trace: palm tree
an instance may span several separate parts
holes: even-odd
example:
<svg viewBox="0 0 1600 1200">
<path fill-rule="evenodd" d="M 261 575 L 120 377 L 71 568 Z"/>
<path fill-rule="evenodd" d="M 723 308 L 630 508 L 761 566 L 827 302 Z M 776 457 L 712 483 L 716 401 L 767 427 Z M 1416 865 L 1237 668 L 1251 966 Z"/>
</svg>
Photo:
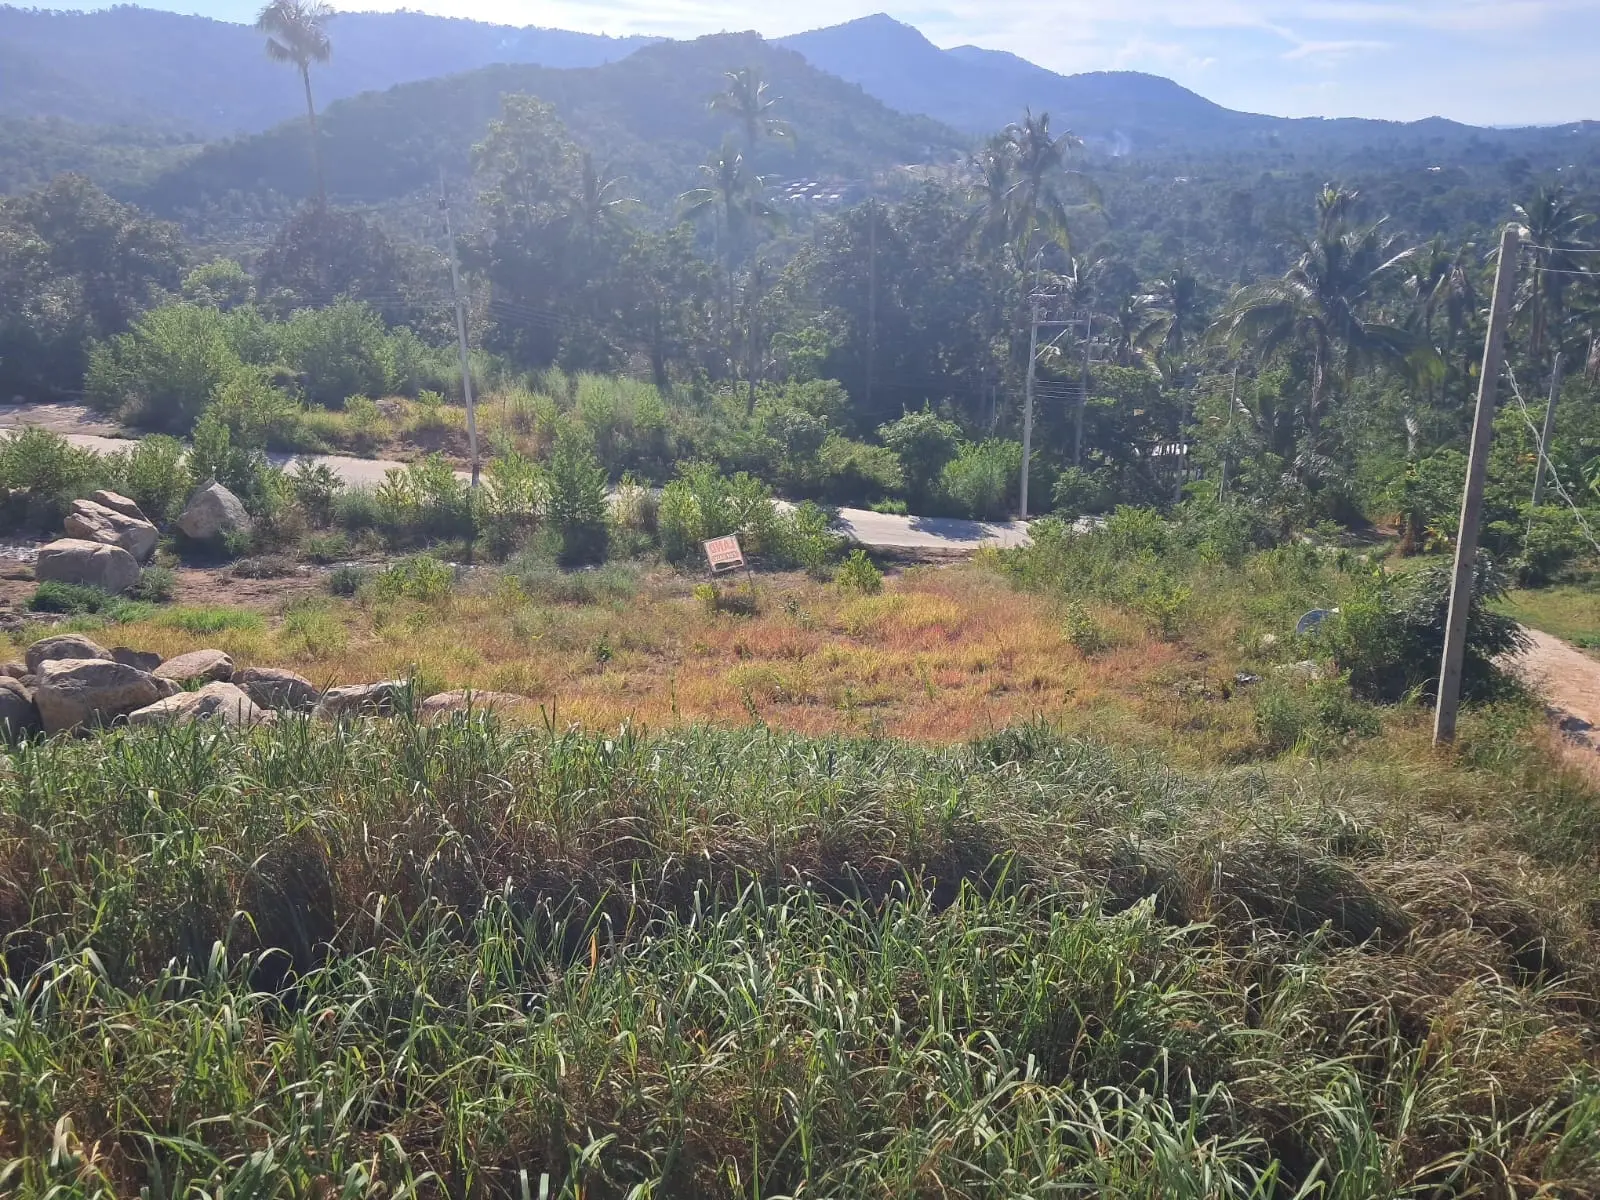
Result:
<svg viewBox="0 0 1600 1200">
<path fill-rule="evenodd" d="M 604 167 L 597 167 L 590 153 L 584 150 L 580 155 L 578 187 L 573 194 L 569 203 L 569 212 L 584 233 L 587 241 L 592 244 L 602 229 L 620 226 L 628 209 L 638 202 L 634 199 L 621 194 L 623 178 L 608 176 Z"/>
<path fill-rule="evenodd" d="M 324 0 L 272 0 L 259 13 L 255 29 L 267 35 L 266 52 L 273 61 L 293 64 L 299 69 L 304 88 L 319 204 L 326 205 L 326 191 L 310 77 L 310 64 L 327 62 L 331 54 L 331 45 L 325 26 L 336 13 Z"/>
<path fill-rule="evenodd" d="M 976 206 L 971 222 L 972 236 L 979 248 L 988 251 L 996 250 L 1009 241 L 1015 218 L 1015 190 L 1017 183 L 1017 160 L 1014 143 L 1006 133 L 992 136 L 969 161 L 973 177 L 968 194 Z"/>
<path fill-rule="evenodd" d="M 788 138 L 793 136 L 791 126 L 771 115 L 779 99 L 768 95 L 768 89 L 756 68 L 748 67 L 724 74 L 728 84 L 724 91 L 712 97 L 708 105 L 712 111 L 727 114 L 739 124 L 745 133 L 747 155 L 753 155 L 757 143 L 765 137 Z"/>
<path fill-rule="evenodd" d="M 1196 277 L 1180 266 L 1156 282 L 1145 299 L 1147 306 L 1155 311 L 1154 317 L 1141 332 L 1140 344 L 1176 360 L 1182 358 L 1191 336 L 1197 336 L 1205 330 L 1200 286 Z"/>
<path fill-rule="evenodd" d="M 1539 189 L 1526 205 L 1513 205 L 1513 211 L 1527 232 L 1534 269 L 1531 280 L 1526 285 L 1519 307 L 1527 311 L 1530 317 L 1530 356 L 1536 364 L 1540 361 L 1550 326 L 1560 323 L 1570 281 L 1586 269 L 1577 252 L 1587 248 L 1582 232 L 1595 221 L 1595 215 L 1581 211 L 1561 187 Z"/>
<path fill-rule="evenodd" d="M 1025 261 L 1035 253 L 1035 234 L 1045 233 L 1068 249 L 1069 239 L 1066 206 L 1055 186 L 1059 178 L 1072 177 L 1092 187 L 1080 172 L 1068 171 L 1065 165 L 1068 152 L 1082 145 L 1082 140 L 1069 131 L 1056 136 L 1051 133 L 1049 112 L 1033 117 L 1030 110 L 1021 124 L 1013 125 L 1005 133 L 1014 157 L 1017 180 L 1012 189 L 1016 240 Z"/>
<path fill-rule="evenodd" d="M 1396 251 L 1392 240 L 1384 235 L 1381 221 L 1371 226 L 1353 226 L 1351 219 L 1356 194 L 1329 187 L 1319 196 L 1317 232 L 1303 244 L 1299 258 L 1282 278 L 1263 281 L 1238 291 L 1219 318 L 1214 331 L 1236 345 L 1252 343 L 1262 358 L 1289 351 L 1302 351 L 1311 359 L 1311 389 L 1305 412 L 1308 461 L 1319 454 L 1318 440 L 1331 374 L 1337 373 L 1348 387 L 1358 365 L 1376 363 L 1402 366 L 1417 348 L 1417 339 L 1400 327 L 1369 314 L 1381 283 L 1415 251 Z"/>
<path fill-rule="evenodd" d="M 1101 327 L 1109 337 L 1109 348 L 1120 367 L 1150 367 L 1146 334 L 1152 323 L 1150 297 L 1135 293 L 1127 293 L 1111 311 L 1102 314 L 1105 320 Z"/>
</svg>

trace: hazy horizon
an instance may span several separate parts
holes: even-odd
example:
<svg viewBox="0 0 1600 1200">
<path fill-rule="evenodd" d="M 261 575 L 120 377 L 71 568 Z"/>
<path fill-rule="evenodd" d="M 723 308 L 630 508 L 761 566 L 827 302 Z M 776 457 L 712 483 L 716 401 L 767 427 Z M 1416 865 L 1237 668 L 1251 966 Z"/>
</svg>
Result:
<svg viewBox="0 0 1600 1200">
<path fill-rule="evenodd" d="M 1221 0 L 1200 7 L 1189 0 L 1128 0 L 1113 12 L 1088 0 L 952 0 L 940 6 L 884 8 L 882 0 L 825 0 L 797 9 L 766 2 L 742 5 L 725 0 L 597 3 L 593 0 L 417 0 L 405 5 L 360 0 L 334 6 L 349 11 L 417 11 L 494 23 L 620 35 L 643 34 L 681 38 L 749 28 L 771 38 L 846 22 L 881 11 L 919 29 L 941 48 L 967 44 L 1011 52 L 1061 74 L 1100 70 L 1135 70 L 1165 76 L 1228 108 L 1293 117 L 1366 117 L 1407 121 L 1436 115 L 1484 126 L 1556 125 L 1600 116 L 1600 78 L 1588 66 L 1582 33 L 1600 16 L 1600 0 L 1274 0 Z M 179 0 L 149 7 L 246 23 L 260 6 L 247 0 Z M 105 8 L 106 4 L 44 3 L 42 7 L 68 10 Z"/>
</svg>

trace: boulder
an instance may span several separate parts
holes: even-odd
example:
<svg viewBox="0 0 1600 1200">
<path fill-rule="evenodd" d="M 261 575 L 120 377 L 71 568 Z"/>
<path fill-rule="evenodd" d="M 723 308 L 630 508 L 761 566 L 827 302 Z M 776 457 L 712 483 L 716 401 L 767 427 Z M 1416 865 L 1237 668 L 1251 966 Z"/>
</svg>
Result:
<svg viewBox="0 0 1600 1200">
<path fill-rule="evenodd" d="M 42 666 L 47 662 L 59 660 L 112 660 L 112 653 L 86 637 L 76 634 L 64 634 L 44 638 L 30 645 L 25 652 L 26 674 L 38 675 Z"/>
<path fill-rule="evenodd" d="M 30 691 L 17 680 L 10 677 L 0 677 L 0 739 L 15 741 L 41 728 L 41 722 Z"/>
<path fill-rule="evenodd" d="M 465 690 L 442 693 L 428 698 L 418 705 L 419 719 L 429 723 L 448 717 L 451 713 L 462 712 L 484 713 L 509 710 L 534 703 L 528 697 L 502 692 Z"/>
<path fill-rule="evenodd" d="M 152 652 L 146 652 L 124 647 L 115 647 L 110 652 L 110 657 L 114 660 L 143 671 L 152 672 L 161 665 L 163 660 L 159 654 Z"/>
<path fill-rule="evenodd" d="M 47 734 L 72 729 L 94 722 L 106 723 L 114 718 L 151 705 L 161 698 L 161 690 L 151 675 L 109 659 L 64 659 L 43 663 L 33 700 Z"/>
<path fill-rule="evenodd" d="M 149 519 L 132 499 L 106 489 L 101 489 L 92 493 L 89 499 L 95 503 L 138 521 L 149 522 Z"/>
<path fill-rule="evenodd" d="M 231 681 L 243 689 L 253 702 L 262 708 L 308 712 L 316 708 L 321 692 L 311 681 L 293 672 L 276 668 L 252 667 L 236 671 Z"/>
<path fill-rule="evenodd" d="M 182 685 L 203 681 L 230 681 L 233 674 L 232 658 L 220 650 L 204 649 L 183 654 L 166 661 L 150 672 L 156 678 L 170 680 Z"/>
<path fill-rule="evenodd" d="M 219 483 L 212 481 L 202 487 L 191 496 L 177 523 L 179 530 L 188 537 L 197 541 L 215 541 L 233 533 L 248 532 L 252 526 L 251 520 L 239 498 Z"/>
<path fill-rule="evenodd" d="M 251 726 L 273 720 L 273 714 L 257 706 L 243 690 L 228 682 L 213 682 L 194 692 L 182 692 L 139 709 L 129 714 L 128 721 L 132 727 L 166 722 L 187 723 L 197 720 L 214 719 L 229 725 Z"/>
<path fill-rule="evenodd" d="M 0 665 L 0 676 L 19 679 L 30 673 L 26 664 L 19 662 L 7 662 Z"/>
<path fill-rule="evenodd" d="M 140 577 L 140 565 L 129 552 L 118 546 L 74 538 L 63 538 L 40 549 L 35 564 L 35 577 L 40 582 L 53 581 L 99 588 L 113 594 L 126 592 L 136 585 Z"/>
<path fill-rule="evenodd" d="M 407 686 L 405 681 L 391 680 L 368 684 L 351 685 L 331 688 L 323 694 L 315 710 L 315 715 L 322 719 L 337 719 L 348 716 L 392 713 L 398 700 L 403 694 Z"/>
<path fill-rule="evenodd" d="M 71 537 L 107 545 L 120 546 L 142 564 L 154 554 L 159 533 L 154 525 L 140 518 L 134 518 L 90 500 L 74 500 L 64 524 L 66 534 Z"/>
</svg>

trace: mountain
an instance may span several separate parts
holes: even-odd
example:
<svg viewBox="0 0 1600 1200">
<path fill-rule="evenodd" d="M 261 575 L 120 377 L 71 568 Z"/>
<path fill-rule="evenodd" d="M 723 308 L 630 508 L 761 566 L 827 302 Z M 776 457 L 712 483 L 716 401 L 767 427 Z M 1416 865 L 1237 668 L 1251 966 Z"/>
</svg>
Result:
<svg viewBox="0 0 1600 1200">
<path fill-rule="evenodd" d="M 136 7 L 120 7 L 88 13 L 31 10 L 0 6 L 0 117 L 31 118 L 56 117 L 91 125 L 139 125 L 211 138 L 260 131 L 304 113 L 303 95 L 292 70 L 265 57 L 262 37 L 249 26 Z M 656 39 L 608 37 L 534 28 L 521 29 L 409 12 L 373 13 L 339 13 L 329 28 L 334 47 L 333 59 L 312 73 L 318 104 L 397 84 L 461 72 L 496 63 L 526 63 L 558 68 L 593 67 L 620 59 Z"/>
<path fill-rule="evenodd" d="M 766 174 L 854 179 L 896 164 L 955 161 L 968 140 L 932 119 L 894 112 L 856 86 L 811 67 L 798 53 L 766 43 L 754 34 L 722 34 L 693 41 L 650 44 L 622 60 L 594 67 L 561 69 L 503 64 L 330 103 L 320 120 L 329 195 L 341 203 L 380 204 L 436 187 L 441 166 L 458 181 L 470 172 L 470 152 L 508 93 L 528 93 L 552 104 L 569 129 L 608 171 L 624 175 L 633 194 L 660 203 L 696 185 L 696 168 L 732 129 L 726 117 L 709 111 L 708 98 L 726 86 L 726 72 L 757 66 L 797 134 L 791 143 L 764 146 L 755 163 Z M 221 202 L 233 193 L 303 199 L 311 186 L 307 131 L 304 120 L 292 120 L 272 130 L 214 145 L 158 178 L 136 197 L 159 213 L 177 213 Z"/>
</svg>

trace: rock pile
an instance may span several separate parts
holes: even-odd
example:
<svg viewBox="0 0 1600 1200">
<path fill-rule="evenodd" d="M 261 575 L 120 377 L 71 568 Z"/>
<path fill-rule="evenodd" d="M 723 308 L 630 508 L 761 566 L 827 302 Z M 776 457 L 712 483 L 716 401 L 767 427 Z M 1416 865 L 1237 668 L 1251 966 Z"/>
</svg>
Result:
<svg viewBox="0 0 1600 1200">
<path fill-rule="evenodd" d="M 408 684 L 398 679 L 319 690 L 310 680 L 285 669 L 256 667 L 235 671 L 231 657 L 219 650 L 198 650 L 164 661 L 157 655 L 123 648 L 108 649 L 81 635 L 67 634 L 44 638 L 27 649 L 24 662 L 0 664 L 0 737 L 13 740 L 41 730 L 49 735 L 125 722 L 133 726 L 212 720 L 242 726 L 270 723 L 281 713 L 308 713 L 324 721 L 393 713 L 404 698 Z M 432 722 L 459 711 L 503 712 L 533 703 L 524 697 L 505 693 L 457 691 L 417 698 L 419 719 Z"/>
</svg>

